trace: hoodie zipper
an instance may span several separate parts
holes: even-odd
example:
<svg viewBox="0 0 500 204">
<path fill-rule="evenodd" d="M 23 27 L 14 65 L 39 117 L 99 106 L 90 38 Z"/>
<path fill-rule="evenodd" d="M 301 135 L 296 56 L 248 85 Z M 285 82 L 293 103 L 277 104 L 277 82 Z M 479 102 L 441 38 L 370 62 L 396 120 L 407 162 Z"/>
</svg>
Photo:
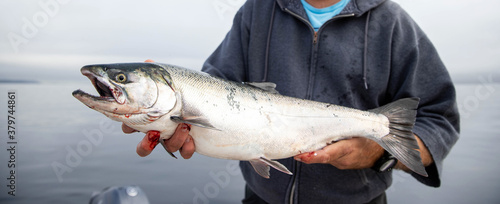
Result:
<svg viewBox="0 0 500 204">
<path fill-rule="evenodd" d="M 325 25 L 332 21 L 336 19 L 347 17 L 351 17 L 355 15 L 354 13 L 349 13 L 351 14 L 344 14 L 335 16 L 325 22 L 318 30 L 319 31 L 315 31 L 314 35 L 313 44 L 316 44 L 317 42 L 317 37 L 319 32 L 324 26 Z M 311 27 L 312 27 L 312 24 L 309 23 Z M 314 31 L 314 28 L 313 29 Z"/>
<path fill-rule="evenodd" d="M 312 100 L 312 93 L 313 85 L 311 84 L 314 78 L 314 68 L 316 65 L 316 56 L 318 37 L 318 33 L 320 33 L 322 29 L 323 28 L 329 23 L 337 19 L 347 17 L 351 17 L 356 15 L 354 13 L 344 14 L 340 14 L 336 16 L 335 16 L 327 21 L 319 28 L 317 32 L 315 31 L 313 26 L 312 25 L 308 20 L 301 16 L 293 12 L 287 8 L 283 9 L 291 15 L 297 18 L 305 23 L 310 29 L 313 33 L 313 37 L 312 42 L 313 42 L 311 63 L 310 62 L 311 69 L 309 74 L 309 78 L 307 96 L 306 94 L 307 98 L 308 99 Z"/>
<path fill-rule="evenodd" d="M 313 39 L 313 44 L 315 44 L 317 39 L 317 35 L 312 25 L 308 20 L 297 14 L 291 11 L 287 8 L 285 8 L 285 11 L 295 17 L 299 19 L 308 25 L 309 28 L 311 28 L 311 30 L 315 33 Z"/>
<path fill-rule="evenodd" d="M 307 24 L 308 26 L 314 34 L 313 35 L 313 56 L 311 62 L 311 69 L 316 65 L 312 62 L 314 61 L 316 57 L 314 53 L 315 53 L 316 45 L 318 41 L 318 34 L 325 25 L 334 20 L 339 18 L 356 16 L 355 15 L 354 13 L 338 15 L 325 22 L 318 30 L 319 31 L 315 31 L 313 26 L 312 25 L 308 20 L 297 14 L 291 11 L 287 8 L 283 9 L 291 15 L 297 18 Z M 290 191 L 289 204 L 293 204 L 294 203 L 294 199 L 298 177 L 297 176 L 300 166 L 300 162 L 294 160 L 294 173 L 292 179 L 292 185 Z M 312 87 L 310 84 L 307 95 L 307 98 L 310 99 L 312 98 Z M 312 69 L 310 75 L 309 79 L 312 80 Z"/>
<path fill-rule="evenodd" d="M 299 19 L 308 25 L 314 33 L 313 38 L 313 44 L 315 45 L 317 42 L 317 34 L 321 29 L 325 25 L 334 20 L 340 18 L 347 17 L 351 17 L 356 15 L 353 13 L 347 14 L 343 14 L 335 16 L 327 21 L 319 28 L 317 32 L 315 31 L 313 26 L 312 25 L 308 20 L 297 14 L 291 11 L 287 8 L 285 8 L 285 11 L 295 17 Z"/>
</svg>

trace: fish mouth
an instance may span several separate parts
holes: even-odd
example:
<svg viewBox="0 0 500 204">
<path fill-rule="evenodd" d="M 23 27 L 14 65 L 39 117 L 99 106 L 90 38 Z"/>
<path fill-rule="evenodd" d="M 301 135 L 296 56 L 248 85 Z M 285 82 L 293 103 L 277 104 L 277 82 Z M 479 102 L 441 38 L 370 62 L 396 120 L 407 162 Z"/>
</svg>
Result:
<svg viewBox="0 0 500 204">
<path fill-rule="evenodd" d="M 87 69 L 83 68 L 81 72 L 84 76 L 88 77 L 91 82 L 99 95 L 95 96 L 85 92 L 79 89 L 72 92 L 73 96 L 88 106 L 92 108 L 96 108 L 96 103 L 117 103 L 121 105 L 125 104 L 126 98 L 122 88 L 118 86 L 113 82 L 109 80 L 105 77 L 99 75 Z"/>
</svg>

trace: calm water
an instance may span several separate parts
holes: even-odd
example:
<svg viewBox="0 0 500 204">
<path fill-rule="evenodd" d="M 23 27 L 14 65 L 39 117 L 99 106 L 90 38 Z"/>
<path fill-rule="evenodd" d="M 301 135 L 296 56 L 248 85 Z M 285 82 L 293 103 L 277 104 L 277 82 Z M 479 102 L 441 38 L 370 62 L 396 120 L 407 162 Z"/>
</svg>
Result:
<svg viewBox="0 0 500 204">
<path fill-rule="evenodd" d="M 80 83 L 0 84 L 0 182 L 0 203 L 87 203 L 92 193 L 108 186 L 117 186 L 135 184 L 143 189 L 152 203 L 188 203 L 208 201 L 212 203 L 239 203 L 243 195 L 243 181 L 235 161 L 216 159 L 196 154 L 191 160 L 174 159 L 161 149 L 156 150 L 147 158 L 141 158 L 134 153 L 136 145 L 143 135 L 139 134 L 126 135 L 120 132 L 120 123 L 111 121 L 100 114 L 87 108 L 71 96 L 72 91 L 79 88 L 89 91 L 93 89 L 88 81 Z M 462 106 L 462 136 L 445 162 L 442 187 L 436 189 L 424 186 L 405 173 L 395 172 L 393 186 L 388 190 L 389 202 L 395 203 L 498 203 L 500 199 L 500 176 L 497 172 L 500 167 L 500 159 L 495 157 L 500 154 L 500 106 L 500 85 L 460 84 L 457 87 L 459 95 L 458 101 Z M 15 197 L 8 195 L 9 157 L 7 131 L 7 99 L 9 90 L 16 91 L 16 139 L 15 168 L 16 186 Z"/>
</svg>

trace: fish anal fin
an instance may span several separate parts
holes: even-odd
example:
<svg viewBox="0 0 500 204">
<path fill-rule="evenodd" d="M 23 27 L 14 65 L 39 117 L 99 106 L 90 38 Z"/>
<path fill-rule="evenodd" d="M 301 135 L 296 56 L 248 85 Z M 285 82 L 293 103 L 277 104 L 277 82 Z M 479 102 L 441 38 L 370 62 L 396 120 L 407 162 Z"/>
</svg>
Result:
<svg viewBox="0 0 500 204">
<path fill-rule="evenodd" d="M 277 161 L 273 161 L 263 157 L 261 157 L 260 160 L 270 166 L 277 170 L 290 175 L 293 175 L 293 173 L 289 171 L 286 167 Z"/>
<path fill-rule="evenodd" d="M 280 163 L 276 161 L 273 161 L 263 157 L 258 158 L 260 159 L 254 159 L 249 161 L 252 165 L 256 172 L 260 175 L 265 178 L 269 178 L 270 176 L 269 172 L 270 168 L 271 167 L 272 167 L 277 170 L 290 175 L 294 174 L 288 170 L 285 166 Z"/>
<path fill-rule="evenodd" d="M 267 179 L 271 178 L 270 177 L 269 171 L 270 169 L 269 165 L 268 165 L 260 160 L 261 159 L 254 159 L 249 161 L 252 166 L 256 172 L 257 173 L 261 176 Z"/>
</svg>

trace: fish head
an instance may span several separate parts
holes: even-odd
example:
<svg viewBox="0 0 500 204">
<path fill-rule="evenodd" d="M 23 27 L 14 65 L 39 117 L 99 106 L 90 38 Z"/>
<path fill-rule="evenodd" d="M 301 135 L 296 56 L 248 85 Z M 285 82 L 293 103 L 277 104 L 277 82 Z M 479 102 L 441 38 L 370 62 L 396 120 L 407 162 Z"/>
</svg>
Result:
<svg viewBox="0 0 500 204">
<path fill-rule="evenodd" d="M 90 79 L 90 80 L 99 94 L 97 97 L 80 90 L 73 91 L 73 96 L 92 109 L 98 111 L 115 120 L 127 123 L 132 118 L 142 118 L 143 123 L 151 122 L 167 113 L 174 108 L 177 100 L 175 92 L 171 87 L 165 77 L 166 71 L 159 65 L 151 63 L 124 63 L 120 64 L 89 65 L 81 68 L 81 73 Z"/>
</svg>

